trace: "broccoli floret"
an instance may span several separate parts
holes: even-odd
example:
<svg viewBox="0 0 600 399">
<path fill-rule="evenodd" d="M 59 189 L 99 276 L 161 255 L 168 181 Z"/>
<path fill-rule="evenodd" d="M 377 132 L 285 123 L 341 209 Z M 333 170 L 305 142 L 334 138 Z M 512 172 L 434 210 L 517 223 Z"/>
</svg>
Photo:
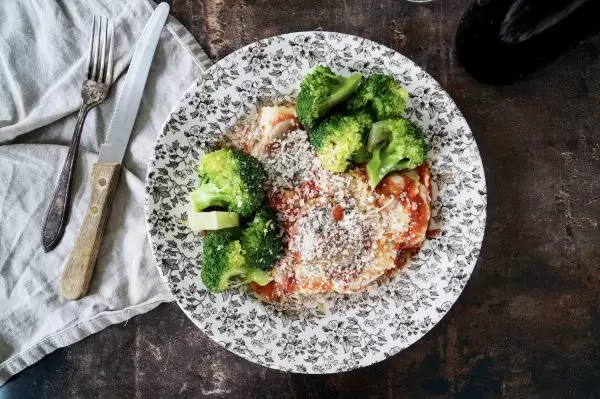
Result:
<svg viewBox="0 0 600 399">
<path fill-rule="evenodd" d="M 366 167 L 367 174 L 371 186 L 375 187 L 389 172 L 406 169 L 412 169 L 422 164 L 425 160 L 428 149 L 424 136 L 417 126 L 413 122 L 403 119 L 392 119 L 373 123 L 366 148 L 372 153 L 372 157 Z"/>
<path fill-rule="evenodd" d="M 317 153 L 323 168 L 335 173 L 340 173 L 345 171 L 354 155 L 358 153 L 363 145 L 363 139 L 365 132 L 367 132 L 372 122 L 370 116 L 366 113 L 360 112 L 354 115 L 333 115 L 315 127 L 309 134 L 309 141 Z"/>
<path fill-rule="evenodd" d="M 241 243 L 248 264 L 255 267 L 265 270 L 271 266 L 281 251 L 283 246 L 282 242 L 281 233 L 275 212 L 272 209 L 266 208 L 259 210 L 242 234 Z"/>
<path fill-rule="evenodd" d="M 208 231 L 203 241 L 203 263 L 201 276 L 202 281 L 209 291 L 214 292 L 220 292 L 232 287 L 231 278 L 238 277 L 242 279 L 241 284 L 245 284 L 254 282 L 260 285 L 265 285 L 272 280 L 270 274 L 256 267 L 249 266 L 244 254 L 240 241 L 238 240 L 239 234 L 239 230 L 234 228 L 232 229 L 224 229 L 212 231 Z"/>
<path fill-rule="evenodd" d="M 330 68 L 325 66 L 317 66 L 312 72 L 304 77 L 300 84 L 300 91 L 297 98 L 296 112 L 299 120 L 306 128 L 310 129 L 314 127 L 318 121 L 330 112 L 332 108 L 348 99 L 358 88 L 361 80 L 361 76 L 358 72 L 347 77 L 339 76 L 332 72 Z"/>
<path fill-rule="evenodd" d="M 263 195 L 263 187 L 266 180 L 266 173 L 264 168 L 258 160 L 235 149 L 221 149 L 204 155 L 197 168 L 198 173 L 202 181 L 201 185 L 190 194 L 190 200 L 195 211 L 199 212 L 211 206 L 224 207 L 243 216 L 249 216 L 261 206 Z"/>
<path fill-rule="evenodd" d="M 403 114 L 408 96 L 408 91 L 400 86 L 394 78 L 390 76 L 382 74 L 374 74 L 365 79 L 356 92 L 348 100 L 347 107 L 350 112 L 354 112 L 358 110 L 365 109 L 369 110 L 373 115 L 377 121 L 395 118 L 400 118 Z"/>
<path fill-rule="evenodd" d="M 371 154 L 367 149 L 367 147 L 364 143 L 359 150 L 352 156 L 352 161 L 358 164 L 366 164 L 371 158 Z"/>
</svg>

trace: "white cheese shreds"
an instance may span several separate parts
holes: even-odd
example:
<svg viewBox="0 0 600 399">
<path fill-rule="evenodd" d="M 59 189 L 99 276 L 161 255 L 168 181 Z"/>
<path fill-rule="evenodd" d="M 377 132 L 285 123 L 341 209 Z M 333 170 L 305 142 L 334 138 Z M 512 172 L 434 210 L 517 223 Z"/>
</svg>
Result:
<svg viewBox="0 0 600 399">
<path fill-rule="evenodd" d="M 291 250 L 299 253 L 303 262 L 316 263 L 321 263 L 326 275 L 333 279 L 347 280 L 361 271 L 374 258 L 375 254 L 371 245 L 378 231 L 377 219 L 371 218 L 354 207 L 345 208 L 342 220 L 335 220 L 332 214 L 332 205 L 336 207 L 335 202 L 330 205 L 318 206 L 307 209 L 306 213 L 299 219 L 296 225 L 296 234 L 292 242 Z"/>
<path fill-rule="evenodd" d="M 256 149 L 251 153 L 262 162 L 268 174 L 268 184 L 275 189 L 292 189 L 298 186 L 301 182 L 305 180 L 308 174 L 313 168 L 313 152 L 306 132 L 302 130 L 295 130 L 271 141 L 268 146 Z"/>
<path fill-rule="evenodd" d="M 268 174 L 266 196 L 275 210 L 284 229 L 284 254 L 278 260 L 274 270 L 276 285 L 280 290 L 291 282 L 297 292 L 304 293 L 332 291 L 347 292 L 363 288 L 393 267 L 394 245 L 398 236 L 403 232 L 410 236 L 410 211 L 417 210 L 418 204 L 411 202 L 406 192 L 400 190 L 399 195 L 384 195 L 371 190 L 363 173 L 352 171 L 342 174 L 334 174 L 323 169 L 309 141 L 307 132 L 297 127 L 295 118 L 290 131 L 273 133 L 264 119 L 278 121 L 279 116 L 269 110 L 272 114 L 262 113 L 261 127 L 257 122 L 236 129 L 226 138 L 231 145 L 251 154 L 261 161 Z M 405 182 L 401 176 L 394 176 L 393 184 L 397 184 L 401 190 Z"/>
</svg>

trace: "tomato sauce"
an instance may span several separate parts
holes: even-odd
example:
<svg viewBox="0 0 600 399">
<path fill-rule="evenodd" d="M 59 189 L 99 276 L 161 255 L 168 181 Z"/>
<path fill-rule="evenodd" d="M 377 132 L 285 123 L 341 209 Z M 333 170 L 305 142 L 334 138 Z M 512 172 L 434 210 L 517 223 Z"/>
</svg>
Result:
<svg viewBox="0 0 600 399">
<path fill-rule="evenodd" d="M 336 206 L 332 208 L 331 214 L 333 219 L 336 221 L 340 221 L 343 219 L 344 215 L 344 210 L 340 205 L 336 205 Z"/>
<path fill-rule="evenodd" d="M 317 185 L 314 180 L 306 180 L 301 183 L 299 189 L 299 194 L 302 198 L 306 200 L 307 199 L 314 198 L 318 196 L 320 192 L 319 188 Z"/>
<path fill-rule="evenodd" d="M 296 284 L 295 279 L 293 276 L 289 276 L 285 281 L 281 288 L 284 294 L 289 294 L 295 291 Z"/>
<path fill-rule="evenodd" d="M 434 229 L 430 230 L 427 230 L 426 234 L 426 238 L 430 239 L 438 237 L 441 235 L 441 229 Z"/>
<path fill-rule="evenodd" d="M 410 257 L 417 253 L 420 246 L 423 235 L 428 236 L 427 228 L 429 224 L 430 214 L 430 207 L 428 203 L 430 196 L 430 171 L 425 164 L 415 170 L 419 180 L 414 179 L 407 175 L 394 175 L 386 177 L 376 191 L 383 196 L 395 198 L 407 212 L 409 217 L 409 225 L 407 230 L 399 234 L 395 240 L 394 249 L 398 252 L 394 261 L 396 267 L 400 267 L 406 263 Z M 426 190 L 424 194 L 421 190 Z M 387 201 L 384 197 L 383 201 Z"/>
<path fill-rule="evenodd" d="M 411 248 L 401 249 L 397 251 L 396 257 L 394 260 L 394 264 L 398 267 L 402 267 L 410 258 L 418 253 L 419 249 L 418 247 L 416 248 Z"/>
<path fill-rule="evenodd" d="M 276 284 L 274 280 L 267 284 L 268 285 L 261 286 L 255 283 L 249 283 L 248 286 L 256 295 L 260 299 L 266 301 L 275 301 L 280 297 L 276 289 Z"/>
<path fill-rule="evenodd" d="M 289 119 L 296 119 L 296 116 L 293 114 L 283 113 L 279 113 L 277 117 L 278 118 L 273 119 L 271 123 L 271 126 L 275 126 L 279 123 Z"/>
<path fill-rule="evenodd" d="M 295 279 L 292 275 L 284 281 L 282 285 L 278 285 L 276 281 L 272 281 L 265 285 L 261 286 L 255 283 L 249 283 L 248 286 L 255 294 L 259 299 L 269 302 L 277 301 L 283 297 L 291 294 L 295 291 L 296 285 Z"/>
</svg>

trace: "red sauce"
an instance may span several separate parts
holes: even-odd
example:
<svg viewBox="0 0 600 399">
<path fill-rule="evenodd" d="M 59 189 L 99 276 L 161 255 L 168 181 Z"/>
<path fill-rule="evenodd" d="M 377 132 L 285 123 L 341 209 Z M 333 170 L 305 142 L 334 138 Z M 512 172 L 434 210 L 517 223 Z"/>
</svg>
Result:
<svg viewBox="0 0 600 399">
<path fill-rule="evenodd" d="M 305 200 L 317 197 L 319 195 L 320 191 L 314 180 L 306 180 L 308 181 L 304 181 L 300 184 L 298 192 L 301 198 L 305 199 Z"/>
<path fill-rule="evenodd" d="M 282 213 L 287 209 L 288 205 L 286 201 L 287 199 L 284 192 L 276 192 L 271 195 L 268 198 L 270 206 L 276 211 Z"/>
<path fill-rule="evenodd" d="M 394 263 L 397 268 L 399 268 L 405 265 L 407 261 L 419 251 L 419 248 L 408 248 L 404 249 L 401 249 L 397 251 L 396 258 L 394 259 Z"/>
<path fill-rule="evenodd" d="M 255 283 L 249 283 L 248 285 L 251 290 L 262 300 L 267 301 L 273 301 L 278 299 L 279 297 L 278 293 L 277 293 L 275 281 L 272 281 L 265 286 L 261 286 Z"/>
<path fill-rule="evenodd" d="M 247 155 L 251 155 L 253 149 L 253 145 L 249 143 L 247 143 L 243 146 L 242 151 Z"/>
<path fill-rule="evenodd" d="M 281 288 L 284 293 L 285 294 L 289 294 L 295 291 L 296 283 L 295 279 L 293 276 L 289 276 L 286 280 Z"/>
<path fill-rule="evenodd" d="M 397 252 L 394 262 L 395 267 L 387 273 L 390 277 L 405 265 L 409 259 L 418 252 L 424 233 L 428 237 L 438 235 L 439 231 L 426 231 L 429 223 L 430 213 L 429 201 L 430 195 L 430 174 L 427 164 L 415 169 L 418 181 L 403 174 L 395 174 L 386 177 L 375 190 L 382 196 L 378 200 L 379 206 L 387 204 L 392 197 L 408 212 L 409 220 L 409 227 L 405 233 L 391 233 L 389 238 L 395 240 L 394 248 Z M 272 207 L 283 216 L 283 223 L 285 231 L 289 233 L 288 229 L 293 229 L 296 224 L 288 220 L 293 216 L 297 218 L 302 209 L 299 202 L 312 199 L 320 195 L 319 188 L 313 180 L 306 180 L 293 190 L 273 192 L 269 197 L 269 201 Z M 268 283 L 265 287 L 250 283 L 250 287 L 259 298 L 268 302 L 277 301 L 295 291 L 298 287 L 298 283 L 293 275 L 284 281 Z M 337 221 L 344 220 L 344 208 L 340 205 L 336 205 L 331 208 L 332 218 Z M 324 292 L 332 291 L 332 282 L 321 282 L 318 287 L 302 287 Z M 294 198 L 294 203 L 288 203 L 289 198 Z M 292 264 L 298 264 L 298 260 Z"/>
<path fill-rule="evenodd" d="M 431 174 L 427 164 L 425 163 L 417 168 L 417 172 L 419 175 L 421 183 L 426 186 L 428 196 L 432 195 L 431 194 L 431 190 L 430 179 Z"/>
<path fill-rule="evenodd" d="M 385 178 L 376 191 L 386 197 L 393 197 L 399 201 L 404 209 L 409 212 L 409 228 L 404 232 L 398 235 L 396 242 L 395 249 L 400 250 L 413 248 L 420 245 L 420 239 L 429 225 L 430 209 L 427 202 L 430 196 L 430 174 L 428 166 L 425 164 L 415 170 L 419 176 L 419 181 L 415 180 L 405 175 L 390 175 Z M 426 191 L 425 196 L 420 193 L 420 184 Z M 381 198 L 380 202 L 387 202 L 387 198 Z"/>
<path fill-rule="evenodd" d="M 410 259 L 418 253 L 421 247 L 414 248 L 402 249 L 398 251 L 395 260 L 394 258 L 394 263 L 395 267 L 386 271 L 384 275 L 388 278 L 392 278 L 396 275 L 398 271 L 402 269 Z"/>
<path fill-rule="evenodd" d="M 248 286 L 255 294 L 258 298 L 264 301 L 268 302 L 272 302 L 277 301 L 283 297 L 290 294 L 294 292 L 296 287 L 296 283 L 294 277 L 288 277 L 285 282 L 284 281 L 282 286 L 278 285 L 276 281 L 272 281 L 265 285 L 261 286 L 255 283 L 249 283 Z"/>
<path fill-rule="evenodd" d="M 333 219 L 336 221 L 340 221 L 343 219 L 344 215 L 344 210 L 340 205 L 336 205 L 336 206 L 332 208 L 331 214 Z"/>
<path fill-rule="evenodd" d="M 279 113 L 277 117 L 278 118 L 273 119 L 271 123 L 271 126 L 274 126 L 281 122 L 282 122 L 289 119 L 296 119 L 296 117 L 294 114 L 280 113 Z"/>
<path fill-rule="evenodd" d="M 315 198 L 319 196 L 319 190 L 315 182 L 311 180 L 302 182 L 298 187 L 291 190 L 282 190 L 271 193 L 268 199 L 270 206 L 282 216 L 281 219 L 285 231 L 295 223 L 290 221 L 290 217 L 296 219 L 305 209 L 300 205 L 302 201 L 306 201 Z M 290 204 L 290 199 L 294 199 Z"/>
<path fill-rule="evenodd" d="M 435 238 L 441 235 L 441 229 L 435 229 L 431 230 L 427 230 L 426 235 L 427 238 L 430 239 Z"/>
<path fill-rule="evenodd" d="M 430 172 L 427 165 L 423 163 L 417 170 L 420 177 L 420 183 L 426 188 L 425 199 L 418 193 L 410 199 L 418 204 L 417 209 L 412 211 L 411 216 L 411 229 L 420 230 L 428 228 L 431 214 L 431 208 L 427 202 L 430 201 L 431 192 L 430 183 Z M 425 232 L 426 236 L 427 232 Z"/>
</svg>

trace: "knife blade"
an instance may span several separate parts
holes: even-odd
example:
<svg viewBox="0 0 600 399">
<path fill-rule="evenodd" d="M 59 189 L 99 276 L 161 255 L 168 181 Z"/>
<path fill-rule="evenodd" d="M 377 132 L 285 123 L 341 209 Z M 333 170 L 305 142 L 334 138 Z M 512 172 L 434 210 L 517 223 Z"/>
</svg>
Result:
<svg viewBox="0 0 600 399">
<path fill-rule="evenodd" d="M 148 74 L 161 32 L 169 13 L 169 4 L 161 3 L 155 10 L 146 25 L 138 42 L 121 91 L 105 142 L 101 147 L 97 163 L 93 165 L 92 169 L 90 198 L 86 214 L 61 278 L 59 290 L 62 297 L 69 300 L 76 300 L 86 295 L 88 290 L 107 220 L 110 213 L 110 205 L 117 187 L 121 165 L 137 115 Z"/>
<path fill-rule="evenodd" d="M 108 132 L 105 142 L 101 147 L 98 159 L 98 163 L 121 163 L 125 153 L 137 114 L 153 56 L 155 52 L 161 32 L 169 13 L 169 4 L 161 3 L 157 7 L 146 25 L 138 42 L 123 85 Z"/>
</svg>

